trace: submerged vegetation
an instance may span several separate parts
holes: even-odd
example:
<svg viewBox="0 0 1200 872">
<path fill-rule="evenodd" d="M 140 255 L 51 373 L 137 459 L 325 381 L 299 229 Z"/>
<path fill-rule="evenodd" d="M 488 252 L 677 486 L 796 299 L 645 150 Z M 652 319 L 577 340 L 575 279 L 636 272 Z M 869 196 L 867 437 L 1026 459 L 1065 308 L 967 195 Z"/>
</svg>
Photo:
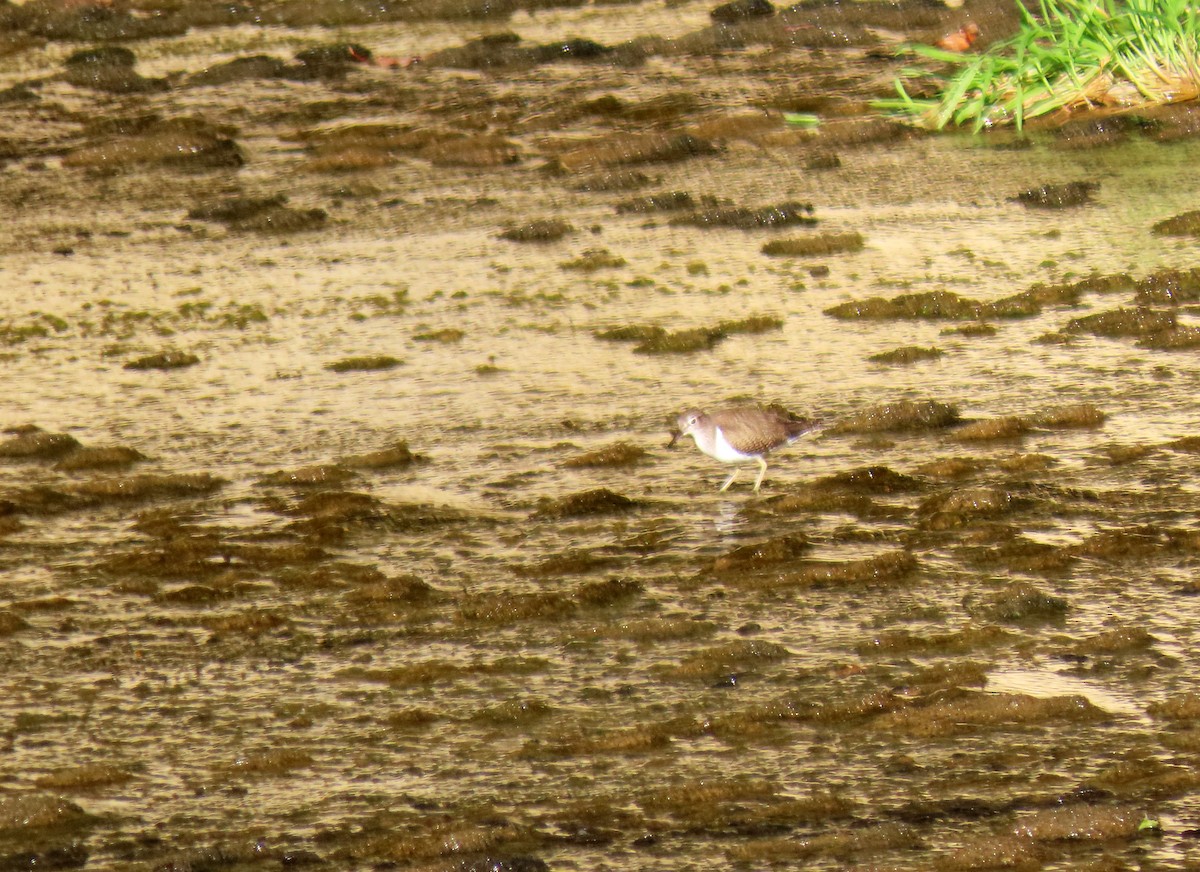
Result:
<svg viewBox="0 0 1200 872">
<path fill-rule="evenodd" d="M 913 46 L 914 52 L 932 61 L 952 65 L 950 71 L 906 70 L 904 78 L 933 76 L 941 89 L 935 98 L 910 94 L 902 79 L 897 81 L 898 98 L 880 102 L 881 107 L 894 110 L 926 128 L 941 129 L 949 125 L 982 128 L 1011 123 L 1020 130 L 1027 120 L 1062 110 L 1101 108 L 1126 109 L 1193 99 L 1200 95 L 1200 28 L 1196 6 L 1188 0 L 1040 0 L 1036 14 L 1018 3 L 1023 24 L 1015 37 L 993 44 L 983 55 L 966 55 L 931 46 Z"/>
</svg>

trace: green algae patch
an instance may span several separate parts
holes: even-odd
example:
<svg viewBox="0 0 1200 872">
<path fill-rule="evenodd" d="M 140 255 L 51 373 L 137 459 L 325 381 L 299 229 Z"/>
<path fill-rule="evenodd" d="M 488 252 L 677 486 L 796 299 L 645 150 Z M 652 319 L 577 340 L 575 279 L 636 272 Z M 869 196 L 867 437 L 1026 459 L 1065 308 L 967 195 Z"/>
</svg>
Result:
<svg viewBox="0 0 1200 872">
<path fill-rule="evenodd" d="M 658 667 L 653 670 L 665 680 L 690 681 L 700 680 L 712 682 L 726 675 L 754 667 L 761 664 L 782 661 L 793 656 L 784 646 L 762 640 L 735 640 L 697 651 L 676 665 Z"/>
<path fill-rule="evenodd" d="M 144 461 L 148 458 L 136 450 L 125 446 L 102 446 L 98 447 L 82 447 L 65 456 L 55 464 L 55 469 L 70 472 L 84 470 L 126 468 L 136 463 Z"/>
<path fill-rule="evenodd" d="M 951 434 L 951 438 L 960 442 L 978 442 L 1014 439 L 1024 436 L 1034 428 L 1031 422 L 1023 416 L 1005 416 L 1001 417 L 970 422 L 954 430 Z"/>
<path fill-rule="evenodd" d="M 84 765 L 57 769 L 35 781 L 35 785 L 41 788 L 62 793 L 98 791 L 108 787 L 123 785 L 136 778 L 136 774 L 126 767 L 103 763 L 93 763 Z"/>
<path fill-rule="evenodd" d="M 972 870 L 999 869 L 1033 870 L 1045 868 L 1048 852 L 1046 847 L 1032 841 L 1026 837 L 990 833 L 986 835 L 964 838 L 936 864 L 939 872 L 972 872 Z"/>
<path fill-rule="evenodd" d="M 1194 768 L 1182 761 L 1178 764 L 1166 762 L 1152 757 L 1147 752 L 1136 752 L 1098 772 L 1088 779 L 1088 785 L 1141 804 L 1147 797 L 1166 798 L 1175 798 L 1194 793 L 1200 783 L 1200 777 Z"/>
<path fill-rule="evenodd" d="M 217 169 L 236 169 L 246 162 L 241 150 L 228 135 L 228 130 L 198 118 L 177 117 L 169 119 L 148 116 L 132 126 L 137 129 L 120 131 L 121 135 L 113 136 L 118 131 L 106 131 L 108 138 L 78 145 L 63 156 L 63 166 L 112 173 L 129 171 L 140 167 L 155 166 L 178 171 L 193 171 Z M 102 133 L 94 128 L 90 131 L 94 136 Z"/>
<path fill-rule="evenodd" d="M 803 489 L 768 498 L 759 508 L 748 510 L 752 514 L 770 514 L 778 516 L 793 514 L 818 514 L 825 513 L 850 515 L 858 518 L 879 520 L 886 519 L 903 520 L 910 513 L 906 508 L 881 505 L 863 494 L 829 492 L 816 489 Z"/>
<path fill-rule="evenodd" d="M 741 588 L 779 590 L 812 588 L 817 589 L 887 589 L 911 580 L 918 568 L 918 561 L 909 551 L 897 550 L 862 559 L 841 561 L 825 561 L 808 559 L 777 563 L 765 563 L 757 567 L 743 567 L 742 571 L 721 574 L 721 583 Z"/>
<path fill-rule="evenodd" d="M 1070 306 L 1078 304 L 1085 294 L 1091 292 L 1111 292 L 1117 290 L 1127 290 L 1133 286 L 1133 279 L 1128 276 L 1116 276 L 1112 277 L 1096 277 L 1078 282 L 1053 284 L 1038 283 L 1025 290 L 985 305 L 981 312 L 985 316 L 997 309 L 1015 309 L 1023 311 L 1037 311 L 1046 306 Z"/>
<path fill-rule="evenodd" d="M 949 328 L 943 329 L 940 335 L 947 336 L 959 336 L 973 338 L 984 338 L 996 336 L 999 330 L 992 324 L 984 322 L 978 322 L 976 323 L 970 323 Z"/>
<path fill-rule="evenodd" d="M 325 369 L 334 372 L 340 373 L 364 371 L 380 371 L 393 369 L 403 364 L 403 360 L 387 355 L 375 355 L 373 356 L 358 356 L 345 358 L 325 365 Z"/>
<path fill-rule="evenodd" d="M 1049 593 L 1027 582 L 1020 581 L 1012 583 L 999 590 L 985 595 L 969 594 L 964 599 L 963 604 L 967 614 L 976 619 L 992 622 L 1019 624 L 1062 621 L 1070 608 L 1067 599 Z"/>
<path fill-rule="evenodd" d="M 1021 694 L 989 693 L 965 690 L 925 706 L 909 708 L 883 714 L 872 722 L 872 727 L 887 734 L 924 738 L 947 737 L 1031 726 L 1056 726 L 1060 728 L 1068 724 L 1089 724 L 1109 720 L 1108 715 L 1082 696 L 1066 696 L 1042 698 Z"/>
<path fill-rule="evenodd" d="M 1102 804 L 1080 803 L 1061 805 L 1055 803 L 1055 807 L 1035 810 L 1022 816 L 1012 827 L 1013 834 L 1042 842 L 1068 841 L 1073 842 L 1091 841 L 1105 843 L 1136 838 L 1142 830 L 1146 817 L 1144 809 L 1125 806 L 1111 806 Z"/>
<path fill-rule="evenodd" d="M 1136 342 L 1137 347 L 1153 350 L 1168 351 L 1192 350 L 1200 347 L 1200 327 L 1184 325 L 1141 337 Z"/>
<path fill-rule="evenodd" d="M 0 325 L 0 344 L 10 346 L 20 345 L 31 339 L 40 339 L 49 337 L 52 333 L 57 334 L 66 333 L 70 328 L 69 322 L 58 316 L 46 313 L 35 312 L 30 314 L 28 322 L 20 323 L 11 320 Z"/>
<path fill-rule="evenodd" d="M 803 823 L 822 824 L 832 819 L 848 819 L 856 810 L 855 803 L 834 792 L 818 790 L 807 796 L 788 797 L 772 779 L 718 777 L 670 781 L 636 796 L 633 801 L 645 812 L 656 817 L 667 816 L 691 831 L 701 830 L 713 832 L 727 831 L 729 827 L 746 826 L 756 832 Z"/>
<path fill-rule="evenodd" d="M 1166 444 L 1166 448 L 1183 453 L 1200 454 L 1200 437 L 1196 436 L 1183 437 Z"/>
<path fill-rule="evenodd" d="M 462 868 L 464 872 L 472 866 L 480 868 L 531 870 L 537 872 L 550 869 L 545 863 L 527 854 L 531 846 L 539 845 L 543 838 L 531 827 L 499 822 L 496 816 L 475 812 L 478 821 L 457 819 L 426 823 L 413 828 L 397 827 L 366 830 L 354 853 L 381 859 L 372 866 L 388 868 Z M 463 856 L 470 858 L 485 858 L 478 861 L 468 859 L 460 863 L 455 860 Z"/>
<path fill-rule="evenodd" d="M 1062 331 L 1068 333 L 1085 333 L 1101 337 L 1143 337 L 1173 329 L 1177 326 L 1175 312 L 1152 309 L 1147 307 L 1121 308 L 1097 313 L 1071 320 Z"/>
<path fill-rule="evenodd" d="M 1099 187 L 1099 183 L 1088 181 L 1075 181 L 1065 183 L 1044 185 L 1018 193 L 1010 199 L 1023 205 L 1028 208 L 1043 209 L 1062 209 L 1073 208 L 1092 203 L 1094 193 Z"/>
<path fill-rule="evenodd" d="M 805 536 L 798 534 L 791 534 L 755 543 L 739 546 L 717 557 L 712 563 L 711 571 L 717 573 L 743 572 L 797 560 L 812 548 L 811 544 Z"/>
<path fill-rule="evenodd" d="M 589 273 L 607 269 L 616 269 L 627 266 L 627 262 L 624 258 L 614 254 L 606 249 L 587 249 L 578 258 L 560 263 L 559 268 L 563 270 Z"/>
<path fill-rule="evenodd" d="M 1011 320 L 1032 317 L 1040 313 L 1045 304 L 1036 292 L 1026 291 L 989 302 L 980 304 L 976 316 L 981 319 L 990 319 Z"/>
<path fill-rule="evenodd" d="M 1078 403 L 1060 407 L 1036 414 L 1029 419 L 1034 426 L 1049 429 L 1091 429 L 1103 426 L 1107 419 L 1107 415 L 1091 403 Z"/>
<path fill-rule="evenodd" d="M 920 656 L 956 654 L 965 654 L 1014 644 L 1019 637 L 1014 633 L 995 626 L 968 627 L 963 630 L 945 633 L 923 634 L 904 629 L 885 630 L 857 646 L 855 650 L 862 656 L 881 655 L 892 657 L 899 656 Z"/>
<path fill-rule="evenodd" d="M 669 333 L 665 332 L 653 335 L 639 343 L 634 349 L 635 353 L 648 355 L 669 354 L 683 354 L 711 349 L 723 339 L 726 334 L 715 328 L 693 328 Z"/>
<path fill-rule="evenodd" d="M 458 607 L 457 620 L 462 623 L 502 626 L 526 621 L 555 620 L 587 611 L 603 609 L 634 599 L 642 593 L 642 587 L 636 583 L 615 580 L 583 584 L 575 592 L 541 591 L 534 593 L 517 593 L 502 591 L 468 595 L 461 600 Z"/>
<path fill-rule="evenodd" d="M 917 514 L 922 520 L 922 527 L 928 529 L 945 529 L 958 526 L 976 519 L 1001 517 L 1030 507 L 1033 503 L 1032 498 L 999 487 L 977 486 L 936 494 L 923 501 L 917 508 Z"/>
<path fill-rule="evenodd" d="M 597 137 L 557 156 L 549 167 L 555 171 L 573 173 L 644 164 L 672 163 L 718 153 L 721 149 L 711 142 L 689 134 L 668 131 L 664 132 L 613 134 Z"/>
<path fill-rule="evenodd" d="M 419 688 L 431 685 L 496 676 L 528 676 L 548 671 L 551 664 L 545 658 L 529 657 L 504 657 L 489 661 L 478 661 L 468 664 L 439 659 L 431 659 L 392 667 L 372 668 L 352 666 L 341 671 L 342 677 L 374 683 L 385 684 L 395 688 Z"/>
<path fill-rule="evenodd" d="M 446 328 L 438 330 L 421 332 L 413 335 L 412 339 L 415 341 L 428 342 L 436 342 L 444 344 L 451 344 L 459 342 L 464 338 L 466 334 L 463 330 L 455 328 Z"/>
<path fill-rule="evenodd" d="M 1128 275 L 1112 276 L 1096 276 L 1071 284 L 1035 285 L 1024 291 L 988 302 L 972 300 L 945 289 L 900 295 L 892 298 L 873 297 L 845 302 L 824 310 L 825 315 L 842 320 L 1008 320 L 1032 317 L 1038 314 L 1047 306 L 1068 306 L 1077 304 L 1085 293 L 1132 289 L 1134 282 Z"/>
<path fill-rule="evenodd" d="M 1138 281 L 1135 287 L 1135 303 L 1140 306 L 1175 305 L 1200 301 L 1200 268 L 1184 269 L 1168 269 L 1155 272 Z"/>
<path fill-rule="evenodd" d="M 993 546 L 966 549 L 965 558 L 971 565 L 988 570 L 1003 570 L 1014 573 L 1049 575 L 1055 576 L 1064 574 L 1080 559 L 1067 548 L 1036 541 L 1019 535 Z M 1008 593 L 1014 599 L 1024 595 L 1025 591 L 1015 587 Z M 987 609 L 987 603 L 972 595 L 972 602 L 976 602 L 979 608 Z M 976 607 L 963 602 L 969 614 L 975 613 L 971 610 Z"/>
<path fill-rule="evenodd" d="M 847 232 L 843 233 L 822 233 L 811 236 L 774 240 L 763 245 L 760 251 L 765 255 L 775 257 L 805 257 L 820 256 L 859 251 L 864 247 L 864 238 L 859 232 Z"/>
<path fill-rule="evenodd" d="M 888 823 L 868 823 L 857 826 L 849 826 L 812 835 L 758 838 L 746 843 L 734 845 L 726 850 L 725 855 L 732 864 L 769 865 L 776 866 L 784 862 L 814 861 L 823 858 L 855 866 L 873 856 L 885 852 L 911 852 L 926 845 L 917 828 L 906 824 Z M 823 825 L 827 823 L 827 816 L 814 821 Z"/>
<path fill-rule="evenodd" d="M 193 354 L 180 351 L 167 351 L 141 357 L 123 364 L 126 370 L 171 370 L 187 368 L 200 363 L 200 358 Z"/>
<path fill-rule="evenodd" d="M 646 195 L 621 201 L 616 206 L 616 213 L 621 214 L 642 214 L 691 210 L 703 207 L 715 207 L 720 205 L 716 198 L 709 196 L 696 197 L 685 191 L 669 191 L 661 193 Z"/>
<path fill-rule="evenodd" d="M 60 797 L 42 793 L 22 792 L 0 797 L 0 833 L 6 836 L 31 838 L 37 833 L 50 833 L 63 837 L 73 833 L 81 837 L 99 820 L 72 802 Z"/>
<path fill-rule="evenodd" d="M 654 340 L 666 335 L 667 331 L 663 327 L 654 325 L 626 325 L 593 333 L 595 338 L 606 341 L 625 342 L 636 342 L 641 343 Z"/>
<path fill-rule="evenodd" d="M 1036 473 L 1048 471 L 1058 465 L 1058 461 L 1050 455 L 1039 453 L 1022 453 L 1018 452 L 997 461 L 997 467 L 1007 472 L 1020 473 Z"/>
<path fill-rule="evenodd" d="M 1105 530 L 1088 537 L 1073 547 L 1073 552 L 1083 557 L 1095 558 L 1117 564 L 1133 561 L 1139 561 L 1165 553 L 1167 548 L 1172 543 L 1166 529 L 1152 525 L 1144 525 L 1121 529 Z"/>
<path fill-rule="evenodd" d="M 1069 646 L 1065 652 L 1067 656 L 1075 659 L 1084 658 L 1109 657 L 1147 652 L 1152 651 L 1158 643 L 1157 639 L 1142 627 L 1124 626 L 1107 630 L 1079 640 Z"/>
<path fill-rule="evenodd" d="M 296 770 L 309 768 L 314 762 L 314 757 L 307 751 L 291 749 L 272 749 L 240 755 L 230 762 L 213 765 L 212 770 L 215 776 L 238 776 L 263 777 L 287 775 Z"/>
<path fill-rule="evenodd" d="M 534 516 L 544 518 L 561 518 L 584 517 L 626 513 L 638 507 L 639 502 L 605 488 L 600 488 L 569 495 L 561 498 L 540 500 Z"/>
<path fill-rule="evenodd" d="M 353 455 L 339 459 L 336 465 L 350 469 L 378 470 L 404 468 L 414 464 L 426 462 L 427 458 L 411 451 L 406 441 L 398 441 L 384 448 L 363 454 Z"/>
<path fill-rule="evenodd" d="M 362 307 L 350 316 L 355 320 L 365 320 L 372 317 L 385 317 L 402 315 L 407 312 L 411 304 L 407 288 L 401 288 L 393 291 L 390 295 L 384 294 L 373 294 L 351 300 L 352 305 Z M 364 312 L 362 309 L 370 310 Z"/>
<path fill-rule="evenodd" d="M 562 462 L 563 468 L 610 468 L 634 466 L 646 458 L 647 452 L 642 447 L 626 442 L 618 442 L 611 445 L 577 455 Z"/>
<path fill-rule="evenodd" d="M 651 645 L 669 642 L 680 642 L 713 636 L 719 628 L 714 622 L 687 617 L 653 617 L 624 621 L 599 623 L 585 630 L 585 635 L 590 638 L 626 640 L 640 644 Z"/>
<path fill-rule="evenodd" d="M 171 336 L 180 330 L 201 326 L 219 329 L 245 330 L 269 322 L 269 317 L 261 305 L 231 302 L 218 309 L 210 301 L 198 300 L 185 302 L 172 309 L 159 310 L 129 309 L 109 301 L 101 300 L 84 308 L 99 312 L 98 320 L 80 319 L 78 323 L 79 332 L 83 337 L 98 336 L 110 336 L 120 339 L 128 339 L 144 331 L 160 336 Z M 115 352 L 105 352 L 112 356 Z"/>
<path fill-rule="evenodd" d="M 537 722 L 556 713 L 556 709 L 549 703 L 536 698 L 520 698 L 506 701 L 473 713 L 470 718 L 473 722 L 496 727 L 525 725 Z"/>
<path fill-rule="evenodd" d="M 0 441 L 0 458 L 13 459 L 55 459 L 78 450 L 82 447 L 78 440 L 66 433 L 51 433 L 32 427 Z"/>
<path fill-rule="evenodd" d="M 285 235 L 322 229 L 328 221 L 328 213 L 319 208 L 303 209 L 282 206 L 263 211 L 242 220 L 228 222 L 227 226 L 233 232 L 251 232 L 263 234 Z"/>
<path fill-rule="evenodd" d="M 304 497 L 286 512 L 291 515 L 299 516 L 315 521 L 341 524 L 358 521 L 382 519 L 387 516 L 387 506 L 379 499 L 368 494 L 342 490 L 316 492 Z M 344 479 L 340 466 L 332 467 L 335 472 L 327 476 L 325 472 L 326 467 L 309 467 L 313 472 L 302 480 L 317 478 Z M 267 484 L 289 484 L 296 474 L 279 472 L 268 477 Z"/>
<path fill-rule="evenodd" d="M 341 485 L 356 477 L 356 473 L 337 464 L 320 464 L 289 470 L 280 470 L 261 477 L 258 482 L 258 486 L 282 486 L 302 488 L 321 488 Z"/>
<path fill-rule="evenodd" d="M 570 735 L 557 738 L 549 742 L 539 741 L 527 743 L 517 754 L 519 760 L 551 760 L 602 755 L 627 755 L 656 753 L 670 747 L 678 732 L 673 726 L 652 725 L 647 727 L 601 731 L 590 731 L 583 735 Z"/>
<path fill-rule="evenodd" d="M 0 610 L 0 638 L 6 638 L 16 633 L 31 629 L 31 625 L 22 617 L 7 610 Z"/>
<path fill-rule="evenodd" d="M 413 707 L 400 710 L 389 715 L 385 718 L 385 722 L 388 727 L 393 729 L 417 732 L 425 730 L 443 719 L 442 715 L 429 709 Z"/>
<path fill-rule="evenodd" d="M 872 407 L 837 421 L 828 429 L 835 433 L 872 433 L 918 431 L 944 429 L 961 423 L 962 419 L 956 407 L 952 405 L 931 400 L 921 401 L 902 400 Z"/>
<path fill-rule="evenodd" d="M 739 334 L 739 333 L 756 334 L 781 329 L 783 325 L 783 320 L 775 316 L 763 315 L 757 315 L 737 320 L 729 320 L 720 322 L 711 330 L 722 335 Z"/>
<path fill-rule="evenodd" d="M 235 196 L 207 202 L 195 206 L 188 211 L 186 217 L 190 220 L 224 223 L 233 223 L 246 220 L 265 211 L 284 206 L 287 201 L 286 195 L 277 194 L 264 197 Z"/>
<path fill-rule="evenodd" d="M 935 347 L 907 346 L 867 356 L 868 361 L 884 365 L 910 365 L 929 360 L 936 360 L 943 356 L 943 352 Z"/>
<path fill-rule="evenodd" d="M 1147 713 L 1155 719 L 1176 722 L 1188 722 L 1193 721 L 1200 722 L 1200 694 L 1193 692 L 1180 693 L 1159 702 L 1151 703 L 1147 708 Z"/>
<path fill-rule="evenodd" d="M 405 613 L 410 607 L 432 605 L 439 597 L 435 589 L 423 580 L 409 576 L 383 578 L 360 583 L 345 593 L 342 600 L 347 606 L 369 614 L 372 621 L 378 620 L 380 616 L 390 617 Z M 292 580 L 295 576 L 288 576 L 288 581 Z"/>
<path fill-rule="evenodd" d="M 199 496 L 212 493 L 222 488 L 227 481 L 207 473 L 190 474 L 145 474 L 95 479 L 71 485 L 68 489 L 70 493 L 80 496 L 93 498 L 106 502 L 134 501 L 161 498 Z"/>
<path fill-rule="evenodd" d="M 575 227 L 565 220 L 557 219 L 538 219 L 523 225 L 511 227 L 501 232 L 499 238 L 506 241 L 528 244 L 553 243 L 577 232 Z"/>
<path fill-rule="evenodd" d="M 519 564 L 512 567 L 513 574 L 521 578 L 560 578 L 565 576 L 586 574 L 612 566 L 615 562 L 612 557 L 581 551 L 555 555 L 535 563 Z"/>
<path fill-rule="evenodd" d="M 927 292 L 901 295 L 894 298 L 873 297 L 858 301 L 850 301 L 825 309 L 824 314 L 840 320 L 964 320 L 978 318 L 981 304 L 946 290 Z"/>
<path fill-rule="evenodd" d="M 812 489 L 823 491 L 842 491 L 855 494 L 873 494 L 916 493 L 928 489 L 928 483 L 919 478 L 897 472 L 886 466 L 868 466 L 834 474 L 818 479 L 812 483 Z"/>
<path fill-rule="evenodd" d="M 1200 210 L 1191 210 L 1155 223 L 1151 228 L 1151 232 L 1157 235 L 1182 236 L 1200 236 Z"/>
<path fill-rule="evenodd" d="M 818 220 L 813 216 L 814 208 L 811 203 L 787 202 L 776 205 L 757 208 L 743 207 L 715 207 L 672 218 L 671 226 L 685 226 L 701 228 L 727 228 L 745 230 L 772 229 L 798 225 L 814 225 Z"/>
<path fill-rule="evenodd" d="M 1050 346 L 1071 346 L 1077 344 L 1079 340 L 1074 336 L 1058 332 L 1052 332 L 1043 334 L 1031 340 L 1031 344 Z"/>
<path fill-rule="evenodd" d="M 722 321 L 711 327 L 699 327 L 670 332 L 657 325 L 629 325 L 613 328 L 595 333 L 596 338 L 607 341 L 636 342 L 635 353 L 652 355 L 659 354 L 680 354 L 708 350 L 730 335 L 739 334 L 757 334 L 782 329 L 783 319 L 769 315 L 753 315 L 742 319 Z"/>
</svg>

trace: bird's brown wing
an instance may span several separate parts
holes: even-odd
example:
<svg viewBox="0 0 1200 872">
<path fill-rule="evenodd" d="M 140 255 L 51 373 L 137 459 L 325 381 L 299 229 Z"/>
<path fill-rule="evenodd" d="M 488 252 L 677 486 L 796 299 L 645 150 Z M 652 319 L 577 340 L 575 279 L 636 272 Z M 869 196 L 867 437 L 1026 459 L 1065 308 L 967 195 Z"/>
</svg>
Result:
<svg viewBox="0 0 1200 872">
<path fill-rule="evenodd" d="M 742 453 L 750 455 L 763 454 L 789 441 L 792 437 L 789 428 L 789 420 L 784 416 L 772 410 L 755 407 L 738 407 L 714 412 L 710 417 L 721 430 L 729 444 Z"/>
<path fill-rule="evenodd" d="M 714 412 L 710 417 L 721 429 L 727 441 L 740 452 L 747 454 L 762 454 L 796 439 L 821 425 L 820 420 L 797 416 L 780 407 L 772 406 L 764 407 L 746 406 L 726 409 Z"/>
</svg>

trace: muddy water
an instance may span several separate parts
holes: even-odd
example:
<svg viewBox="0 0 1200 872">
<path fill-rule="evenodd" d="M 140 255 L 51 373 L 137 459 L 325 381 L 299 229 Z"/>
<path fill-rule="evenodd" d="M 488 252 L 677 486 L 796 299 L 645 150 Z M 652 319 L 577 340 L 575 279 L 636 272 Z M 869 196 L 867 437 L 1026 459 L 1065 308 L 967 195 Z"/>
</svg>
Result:
<svg viewBox="0 0 1200 872">
<path fill-rule="evenodd" d="M 519 13 L 509 21 L 291 29 L 243 25 L 133 43 L 142 76 L 177 74 L 165 94 L 115 96 L 47 81 L 36 103 L 13 110 L 14 157 L 0 176 L 6 439 L 0 447 L 4 765 L 0 841 L 5 868 L 664 869 L 789 865 L 817 868 L 1187 868 L 1196 825 L 1196 621 L 1195 350 L 1143 347 L 1196 321 L 1185 293 L 1107 331 L 1071 322 L 1146 302 L 1144 279 L 1196 266 L 1195 241 L 1151 234 L 1151 224 L 1195 206 L 1197 144 L 1137 137 L 1082 151 L 1046 133 L 1022 150 L 1003 140 L 907 139 L 880 145 L 729 136 L 717 155 L 635 168 L 653 179 L 633 194 L 577 191 L 590 172 L 546 172 L 562 142 L 614 135 L 608 125 L 553 118 L 554 103 L 615 92 L 632 102 L 697 91 L 704 105 L 666 127 L 734 116 L 820 60 L 876 88 L 889 68 L 864 69 L 862 52 L 815 60 L 803 48 L 655 57 L 636 69 L 550 65 L 500 73 L 362 68 L 332 82 L 253 81 L 202 90 L 183 77 L 227 58 L 353 38 L 380 54 L 423 55 L 507 28 L 536 43 L 577 35 L 611 43 L 649 33 L 682 38 L 707 24 L 707 5 L 640 5 Z M 298 134 L 367 122 L 478 125 L 494 103 L 493 127 L 519 146 L 521 160 L 495 167 L 445 167 L 405 154 L 381 168 L 322 173 Z M 736 399 L 777 402 L 828 421 L 824 432 L 775 455 L 760 495 L 693 449 L 664 447 L 677 412 Z M 222 170 L 71 165 L 95 120 L 150 112 L 234 125 L 246 165 Z M 775 231 L 672 226 L 672 214 L 617 212 L 630 197 L 676 190 L 745 207 L 811 201 L 819 225 Z M 1016 317 L 835 318 L 838 304 L 940 291 L 983 305 L 1041 287 L 1044 302 Z M 281 193 L 293 208 L 326 210 L 322 227 L 285 234 L 239 231 L 186 215 L 201 202 Z M 758 315 L 776 320 L 765 332 L 729 332 L 691 353 L 644 354 L 596 335 L 616 327 L 709 328 Z M 862 234 L 862 250 L 816 257 L 764 257 L 766 240 L 842 231 Z M 1028 188 L 1083 179 L 1100 182 L 1092 203 L 1066 210 L 1031 210 L 1009 199 Z M 4 85 L 53 75 L 79 43 L 57 42 L 4 59 Z M 557 242 L 521 245 L 499 235 L 532 219 L 565 219 L 576 230 Z M 902 366 L 867 358 L 907 346 L 942 354 Z M 590 272 L 571 265 L 597 248 L 625 262 Z M 191 366 L 141 369 L 166 351 L 195 355 Z M 329 368 L 353 358 L 394 358 L 389 369 Z M 805 169 L 814 150 L 838 152 L 840 168 Z"/>
</svg>

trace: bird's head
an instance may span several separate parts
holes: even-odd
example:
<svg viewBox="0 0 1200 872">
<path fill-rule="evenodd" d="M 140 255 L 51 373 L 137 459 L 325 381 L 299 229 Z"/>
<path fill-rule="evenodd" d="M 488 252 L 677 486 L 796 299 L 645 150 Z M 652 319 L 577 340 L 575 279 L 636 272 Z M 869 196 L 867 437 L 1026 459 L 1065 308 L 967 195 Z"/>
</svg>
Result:
<svg viewBox="0 0 1200 872">
<path fill-rule="evenodd" d="M 679 415 L 676 421 L 676 428 L 671 431 L 671 439 L 667 447 L 673 447 L 682 437 L 693 434 L 700 421 L 704 413 L 699 410 L 691 409 Z"/>
</svg>

